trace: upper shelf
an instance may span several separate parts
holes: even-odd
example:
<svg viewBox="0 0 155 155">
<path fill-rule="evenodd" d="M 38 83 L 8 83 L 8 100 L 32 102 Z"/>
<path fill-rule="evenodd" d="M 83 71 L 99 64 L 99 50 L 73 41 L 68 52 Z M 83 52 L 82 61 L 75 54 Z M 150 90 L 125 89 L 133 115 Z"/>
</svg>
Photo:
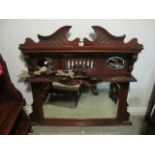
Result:
<svg viewBox="0 0 155 155">
<path fill-rule="evenodd" d="M 109 75 L 99 76 L 77 76 L 73 79 L 71 80 L 78 80 L 82 81 L 82 80 L 86 81 L 93 80 L 93 79 L 100 80 L 104 82 L 135 82 L 137 81 L 135 77 L 133 75 L 129 74 L 130 75 L 117 75 L 113 76 Z M 52 83 L 54 81 L 59 81 L 57 80 L 63 77 L 53 76 L 47 76 L 39 75 L 41 76 L 36 76 L 30 77 L 25 79 L 25 82 L 32 82 L 36 83 L 41 82 L 47 83 L 45 82 L 50 83 L 48 82 Z"/>
<path fill-rule="evenodd" d="M 20 44 L 19 49 L 21 49 L 23 53 L 36 53 L 39 49 L 39 53 L 50 52 L 64 52 L 77 51 L 88 52 L 93 51 L 104 52 L 105 49 L 107 53 L 108 52 L 117 52 L 118 50 L 122 52 L 138 53 L 139 52 L 143 49 L 143 45 L 138 43 L 137 39 L 135 38 L 131 39 L 129 42 L 125 43 L 124 40 L 126 36 L 125 35 L 121 36 L 118 37 L 111 34 L 106 30 L 104 28 L 97 26 L 92 26 L 93 29 L 95 33 L 96 38 L 92 41 L 86 38 L 83 39 L 82 43 L 79 38 L 74 39 L 73 41 L 69 41 L 67 37 L 71 26 L 64 26 L 59 29 L 54 33 L 53 34 L 48 36 L 44 36 L 38 35 L 39 42 L 35 42 L 30 38 L 26 38 L 25 42 L 24 44 Z"/>
</svg>

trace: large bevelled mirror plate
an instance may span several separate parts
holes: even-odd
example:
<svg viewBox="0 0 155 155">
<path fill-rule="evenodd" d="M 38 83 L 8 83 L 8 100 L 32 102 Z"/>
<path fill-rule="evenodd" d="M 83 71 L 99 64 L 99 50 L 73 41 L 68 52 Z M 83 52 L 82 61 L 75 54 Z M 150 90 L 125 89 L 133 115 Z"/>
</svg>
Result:
<svg viewBox="0 0 155 155">
<path fill-rule="evenodd" d="M 98 119 L 105 118 L 116 118 L 117 108 L 118 104 L 116 103 L 119 101 L 115 101 L 110 97 L 109 87 L 110 83 L 101 83 L 97 85 L 97 89 L 98 95 L 93 92 L 92 88 L 87 86 L 83 86 L 79 88 L 75 88 L 75 91 L 67 90 L 57 90 L 55 86 L 55 89 L 51 89 L 51 91 L 49 87 L 49 92 L 43 103 L 44 118 L 57 118 L 78 119 L 83 119 L 100 118 Z"/>
</svg>

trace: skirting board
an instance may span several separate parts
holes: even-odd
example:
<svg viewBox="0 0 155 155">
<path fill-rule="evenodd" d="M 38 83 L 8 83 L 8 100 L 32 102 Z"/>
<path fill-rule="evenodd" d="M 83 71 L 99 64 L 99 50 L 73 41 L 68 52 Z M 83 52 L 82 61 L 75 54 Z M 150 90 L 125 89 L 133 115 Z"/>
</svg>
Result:
<svg viewBox="0 0 155 155">
<path fill-rule="evenodd" d="M 132 116 L 139 115 L 144 116 L 146 113 L 147 108 L 145 107 L 128 107 L 128 111 Z"/>
</svg>

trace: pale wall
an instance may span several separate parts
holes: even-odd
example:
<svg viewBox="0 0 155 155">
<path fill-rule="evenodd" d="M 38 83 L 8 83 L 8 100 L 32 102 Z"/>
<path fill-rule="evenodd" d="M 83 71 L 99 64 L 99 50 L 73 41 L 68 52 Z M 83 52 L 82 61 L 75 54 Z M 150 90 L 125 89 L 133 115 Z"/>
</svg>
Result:
<svg viewBox="0 0 155 155">
<path fill-rule="evenodd" d="M 48 35 L 52 33 L 56 30 L 62 26 L 67 25 L 72 25 L 71 34 L 69 39 L 73 39 L 76 37 L 84 38 L 82 37 L 89 37 L 89 34 L 93 32 L 90 25 L 97 25 L 102 26 L 110 32 L 115 35 L 120 35 L 125 34 L 127 35 L 126 40 L 127 41 L 134 37 L 137 37 L 139 42 L 144 45 L 144 49 L 140 55 L 138 61 L 135 66 L 133 73 L 138 80 L 138 83 L 132 83 L 130 89 L 128 100 L 129 104 L 129 111 L 133 112 L 142 113 L 145 111 L 155 79 L 155 55 L 154 51 L 155 47 L 154 48 L 155 42 L 155 20 L 0 20 L 0 52 L 6 61 L 8 66 L 9 71 L 13 82 L 16 86 L 23 94 L 26 99 L 28 105 L 32 103 L 32 98 L 31 91 L 28 91 L 27 86 L 23 83 L 19 83 L 17 77 L 21 70 L 26 69 L 25 65 L 21 57 L 18 47 L 21 42 L 22 44 L 27 36 L 37 41 L 37 34 Z"/>
</svg>

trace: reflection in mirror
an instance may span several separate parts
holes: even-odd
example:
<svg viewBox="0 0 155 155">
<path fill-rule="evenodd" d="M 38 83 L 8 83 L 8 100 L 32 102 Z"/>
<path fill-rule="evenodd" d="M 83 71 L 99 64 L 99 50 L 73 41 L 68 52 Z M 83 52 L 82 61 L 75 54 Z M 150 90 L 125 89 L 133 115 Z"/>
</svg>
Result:
<svg viewBox="0 0 155 155">
<path fill-rule="evenodd" d="M 116 56 L 112 56 L 114 57 L 110 57 L 107 61 L 108 68 L 109 67 L 115 69 L 121 69 L 125 67 L 125 62 L 124 58 Z"/>
<path fill-rule="evenodd" d="M 117 99 L 116 95 L 115 95 L 116 99 L 114 99 L 112 94 L 113 92 L 116 94 L 117 92 L 114 92 L 114 85 L 112 85 L 109 83 L 101 83 L 97 85 L 97 87 L 98 93 L 93 93 L 92 88 L 94 87 L 84 85 L 80 86 L 74 86 L 74 88 L 64 88 L 66 87 L 62 85 L 60 85 L 64 87 L 59 87 L 59 84 L 55 83 L 53 85 L 49 90 L 43 103 L 44 118 L 60 118 L 79 119 L 100 118 L 116 118 L 117 108 Z M 111 89 L 113 90 L 109 90 L 109 88 Z M 62 88 L 64 89 L 59 89 Z"/>
</svg>

